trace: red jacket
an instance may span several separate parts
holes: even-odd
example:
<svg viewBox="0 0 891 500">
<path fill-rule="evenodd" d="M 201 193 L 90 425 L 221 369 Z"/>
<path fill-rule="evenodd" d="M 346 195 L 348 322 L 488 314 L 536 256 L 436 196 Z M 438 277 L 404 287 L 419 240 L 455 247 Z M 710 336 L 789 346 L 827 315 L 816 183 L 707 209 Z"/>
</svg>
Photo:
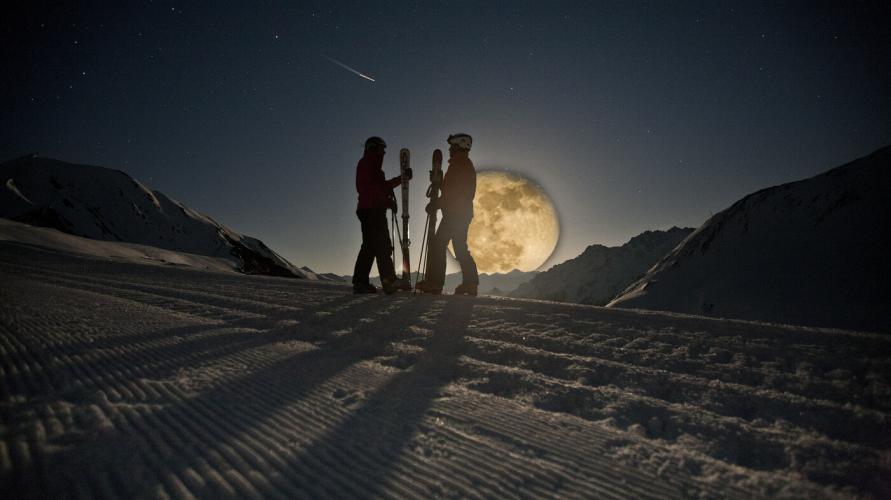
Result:
<svg viewBox="0 0 891 500">
<path fill-rule="evenodd" d="M 442 192 L 439 201 L 438 206 L 445 212 L 468 214 L 473 214 L 473 200 L 475 196 L 476 182 L 476 173 L 473 163 L 468 159 L 450 159 L 448 168 L 441 185 Z"/>
<path fill-rule="evenodd" d="M 385 175 L 382 169 L 383 154 L 367 152 L 358 162 L 356 172 L 356 187 L 358 194 L 358 209 L 388 208 L 390 204 L 389 199 L 393 189 L 401 184 L 401 176 L 386 181 Z"/>
</svg>

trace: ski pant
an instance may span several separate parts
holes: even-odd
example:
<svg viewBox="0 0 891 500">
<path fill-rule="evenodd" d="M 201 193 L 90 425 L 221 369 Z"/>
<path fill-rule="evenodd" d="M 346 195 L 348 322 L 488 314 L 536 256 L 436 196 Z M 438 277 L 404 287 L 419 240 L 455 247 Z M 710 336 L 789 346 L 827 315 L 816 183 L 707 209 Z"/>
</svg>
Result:
<svg viewBox="0 0 891 500">
<path fill-rule="evenodd" d="M 433 285 L 441 287 L 444 283 L 446 263 L 446 254 L 449 241 L 452 243 L 456 258 L 460 265 L 464 284 L 479 285 L 479 280 L 477 266 L 469 251 L 467 244 L 468 229 L 473 216 L 473 213 L 451 213 L 443 211 L 443 217 L 430 244 L 427 268 L 424 280 Z"/>
<path fill-rule="evenodd" d="M 369 276 L 373 263 L 376 258 L 378 271 L 382 281 L 393 281 L 396 277 L 391 254 L 393 250 L 390 238 L 387 217 L 387 209 L 358 209 L 356 212 L 361 225 L 362 243 L 354 268 L 352 280 L 353 284 L 368 284 Z"/>
</svg>

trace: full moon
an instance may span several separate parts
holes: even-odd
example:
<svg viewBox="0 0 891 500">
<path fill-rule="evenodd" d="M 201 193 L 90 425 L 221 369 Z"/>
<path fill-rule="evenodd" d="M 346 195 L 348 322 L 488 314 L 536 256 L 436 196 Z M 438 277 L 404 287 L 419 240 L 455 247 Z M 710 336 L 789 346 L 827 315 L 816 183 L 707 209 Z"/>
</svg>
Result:
<svg viewBox="0 0 891 500">
<path fill-rule="evenodd" d="M 503 171 L 483 171 L 478 173 L 476 193 L 474 201 L 474 216 L 469 228 L 468 247 L 481 273 L 505 273 L 517 269 L 521 271 L 532 271 L 538 269 L 550 257 L 559 239 L 559 221 L 555 207 L 543 189 L 529 179 L 517 174 Z"/>
</svg>

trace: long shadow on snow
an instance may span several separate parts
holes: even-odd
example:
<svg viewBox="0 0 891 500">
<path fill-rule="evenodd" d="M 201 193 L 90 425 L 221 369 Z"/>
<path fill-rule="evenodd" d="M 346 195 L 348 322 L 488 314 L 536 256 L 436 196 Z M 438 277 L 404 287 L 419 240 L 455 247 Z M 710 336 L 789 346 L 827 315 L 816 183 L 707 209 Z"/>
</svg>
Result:
<svg viewBox="0 0 891 500">
<path fill-rule="evenodd" d="M 325 456 L 336 457 L 336 469 L 324 469 L 316 480 L 331 484 L 350 485 L 361 488 L 347 493 L 352 497 L 403 496 L 412 488 L 421 497 L 429 495 L 429 491 L 412 483 L 403 483 L 397 488 L 387 489 L 387 480 L 395 474 L 398 463 L 411 439 L 418 431 L 418 426 L 442 388 L 455 379 L 458 360 L 464 350 L 464 333 L 471 318 L 474 301 L 462 298 L 448 299 L 439 317 L 425 350 L 413 367 L 395 375 L 356 411 L 302 451 L 295 466 L 299 467 L 318 461 Z"/>
<path fill-rule="evenodd" d="M 44 366 L 54 366 L 49 376 L 57 393 L 42 395 L 56 398 L 89 397 L 89 390 L 107 385 L 125 386 L 133 381 L 146 378 L 163 379 L 175 374 L 181 368 L 197 367 L 247 350 L 292 340 L 312 341 L 324 338 L 324 330 L 347 328 L 353 322 L 343 315 L 335 314 L 320 318 L 315 316 L 315 311 L 308 311 L 302 314 L 283 315 L 279 317 L 235 320 L 216 324 L 198 324 L 159 330 L 135 335 L 115 335 L 50 346 L 29 346 L 32 356 L 44 360 Z M 367 314 L 381 308 L 378 302 L 350 295 L 331 301 L 340 312 L 347 311 L 350 316 Z M 90 378 L 79 376 L 82 372 L 62 359 L 82 361 L 91 365 L 94 369 Z M 249 328 L 255 331 L 239 332 L 223 331 L 237 328 Z M 298 324 L 281 326 L 281 321 L 298 320 Z M 137 348 L 130 347 L 135 343 L 150 344 Z M 26 385 L 12 383 L 13 387 Z"/>
<path fill-rule="evenodd" d="M 430 309 L 428 301 L 396 298 L 367 301 L 368 310 L 388 304 L 389 310 L 377 311 L 374 320 L 356 322 L 356 315 L 327 317 L 317 325 L 318 330 L 335 331 L 336 327 L 353 326 L 352 331 L 331 338 L 319 349 L 300 352 L 202 392 L 189 399 L 176 401 L 166 406 L 149 409 L 134 406 L 125 419 L 109 407 L 115 427 L 97 436 L 88 434 L 75 443 L 68 442 L 62 452 L 47 457 L 45 471 L 52 470 L 54 474 L 37 478 L 38 471 L 18 469 L 18 478 L 7 478 L 2 482 L 15 484 L 26 494 L 61 493 L 90 477 L 93 484 L 100 478 L 111 476 L 114 493 L 123 496 L 152 495 L 154 486 L 172 470 L 180 478 L 188 470 L 204 470 L 209 462 L 231 472 L 240 470 L 246 461 L 253 470 L 271 466 L 274 473 L 259 483 L 243 477 L 252 487 L 242 486 L 239 481 L 230 481 L 227 488 L 209 481 L 193 486 L 192 493 L 202 496 L 263 494 L 318 496 L 322 491 L 302 489 L 312 486 L 311 478 L 325 473 L 329 466 L 319 462 L 308 463 L 305 473 L 296 472 L 281 461 L 289 456 L 272 450 L 287 444 L 274 442 L 269 430 L 282 431 L 284 425 L 290 435 L 299 434 L 307 423 L 275 415 L 285 407 L 304 399 L 318 386 L 354 364 L 384 353 L 389 342 L 403 339 L 418 316 Z M 377 325 L 383 318 L 392 323 L 386 330 L 394 333 L 387 336 L 376 334 Z M 237 458 L 231 458 L 246 447 L 254 450 Z M 411 304 L 413 311 L 394 313 Z M 271 450 L 272 456 L 258 457 Z"/>
<path fill-rule="evenodd" d="M 250 298 L 242 297 L 230 297 L 213 287 L 208 290 L 181 287 L 177 285 L 171 286 L 176 281 L 169 281 L 164 284 L 142 284 L 134 282 L 123 282 L 68 272 L 41 270 L 29 271 L 26 275 L 42 283 L 94 294 L 111 296 L 116 298 L 167 310 L 175 311 L 207 319 L 217 319 L 228 320 L 243 317 L 245 313 L 263 316 L 289 314 L 298 314 L 311 308 L 326 307 L 346 297 L 352 297 L 347 291 L 347 287 L 328 286 L 334 293 L 321 294 L 315 293 L 312 297 L 322 296 L 322 302 L 307 302 L 307 296 L 301 296 L 299 292 L 308 288 L 305 283 L 294 281 L 299 284 L 291 288 L 295 296 L 288 300 L 280 299 L 274 300 L 260 293 L 253 294 Z M 255 286 L 257 284 L 246 281 L 243 288 L 247 291 L 254 290 L 250 285 Z M 211 307 L 215 312 L 207 311 Z"/>
</svg>

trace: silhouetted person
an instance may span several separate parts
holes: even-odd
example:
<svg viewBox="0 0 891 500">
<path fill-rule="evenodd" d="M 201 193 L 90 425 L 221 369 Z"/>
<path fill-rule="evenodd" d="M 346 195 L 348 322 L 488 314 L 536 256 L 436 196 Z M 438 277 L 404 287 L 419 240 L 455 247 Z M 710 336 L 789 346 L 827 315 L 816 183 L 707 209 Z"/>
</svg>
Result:
<svg viewBox="0 0 891 500">
<path fill-rule="evenodd" d="M 429 214 L 438 209 L 442 209 L 442 219 L 430 244 L 428 262 L 425 279 L 415 285 L 418 290 L 428 293 L 441 293 L 445 276 L 447 246 L 450 240 L 462 272 L 463 282 L 455 290 L 455 294 L 477 295 L 479 280 L 476 264 L 467 247 L 468 228 L 473 217 L 473 203 L 476 187 L 476 174 L 474 166 L 468 156 L 472 143 L 472 138 L 467 134 L 461 133 L 449 136 L 449 165 L 442 181 L 440 198 L 435 202 L 429 203 L 426 209 Z"/>
<path fill-rule="evenodd" d="M 370 137 L 365 143 L 364 155 L 358 162 L 356 172 L 356 187 L 358 195 L 357 215 L 361 225 L 362 243 L 354 268 L 352 280 L 354 293 L 376 293 L 376 288 L 369 283 L 369 276 L 373 262 L 377 259 L 377 265 L 383 289 L 388 294 L 400 289 L 408 288 L 408 284 L 396 276 L 391 255 L 393 248 L 390 238 L 386 212 L 388 208 L 396 210 L 396 200 L 392 190 L 401 184 L 401 176 L 386 180 L 382 167 L 386 146 L 385 141 L 379 137 Z M 413 176 L 410 168 L 405 173 L 408 180 Z"/>
</svg>

